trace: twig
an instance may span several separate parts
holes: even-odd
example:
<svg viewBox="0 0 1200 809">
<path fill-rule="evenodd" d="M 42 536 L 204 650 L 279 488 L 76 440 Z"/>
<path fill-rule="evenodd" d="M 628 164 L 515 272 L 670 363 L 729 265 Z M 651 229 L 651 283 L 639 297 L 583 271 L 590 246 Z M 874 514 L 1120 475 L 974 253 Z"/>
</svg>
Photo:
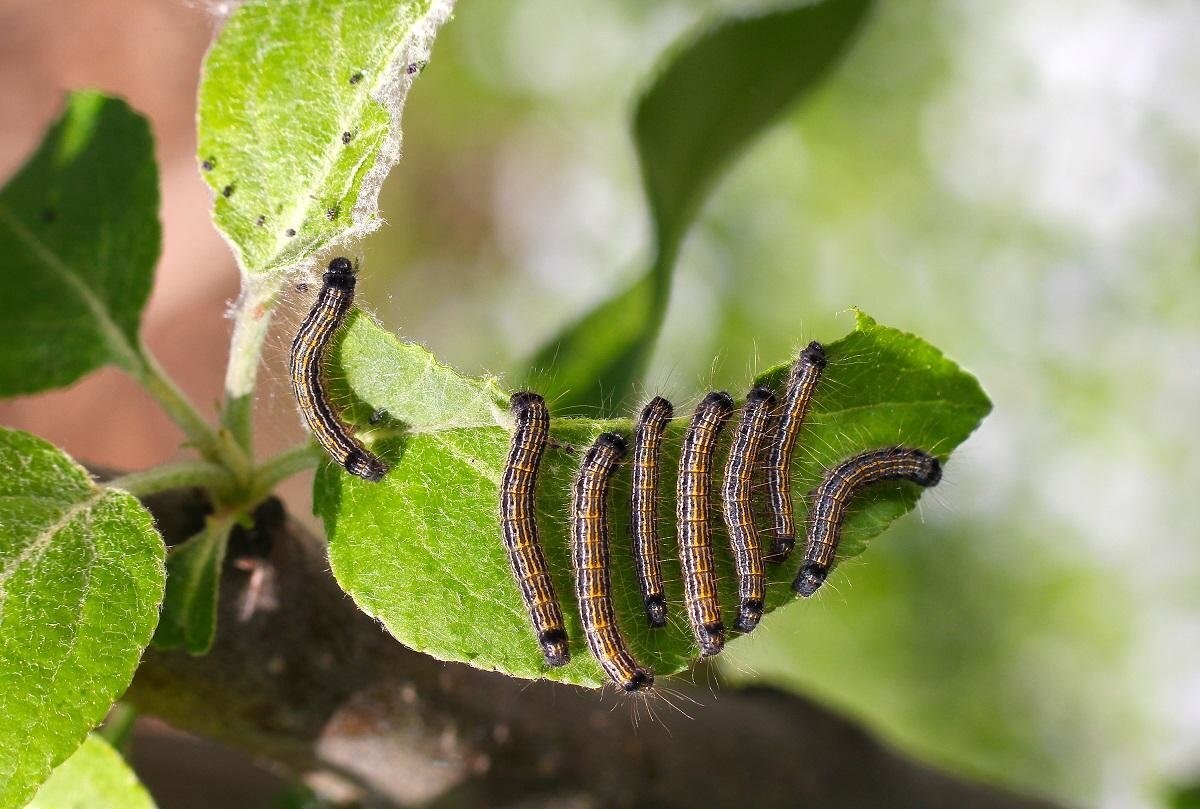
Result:
<svg viewBox="0 0 1200 809">
<path fill-rule="evenodd" d="M 546 682 L 530 683 L 456 664 L 445 664 L 402 647 L 351 602 L 332 580 L 322 544 L 286 516 L 275 500 L 257 511 L 255 562 L 267 567 L 254 592 L 257 609 L 238 618 L 252 578 L 237 561 L 251 553 L 242 529 L 235 529 L 225 569 L 217 640 L 210 655 L 196 659 L 181 653 L 148 652 L 126 699 L 180 728 L 211 736 L 258 756 L 266 756 L 315 781 L 353 782 L 366 806 L 694 806 L 949 807 L 1029 809 L 1050 804 L 962 781 L 901 757 L 846 720 L 800 698 L 769 689 L 716 692 L 679 684 L 680 698 L 702 704 L 689 706 L 690 720 L 659 703 L 657 723 L 633 724 L 629 699 Z M 192 532 L 199 529 L 171 516 L 195 507 L 195 494 L 182 491 L 149 499 L 161 525 Z"/>
</svg>

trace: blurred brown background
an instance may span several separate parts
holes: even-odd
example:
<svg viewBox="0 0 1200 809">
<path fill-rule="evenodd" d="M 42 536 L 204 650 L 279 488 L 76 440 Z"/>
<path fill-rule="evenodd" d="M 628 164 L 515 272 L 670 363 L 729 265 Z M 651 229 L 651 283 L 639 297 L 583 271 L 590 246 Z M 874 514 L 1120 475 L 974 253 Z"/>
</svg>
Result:
<svg viewBox="0 0 1200 809">
<path fill-rule="evenodd" d="M 156 139 L 161 181 L 164 252 L 144 322 L 144 338 L 185 392 L 211 416 L 220 397 L 229 328 L 223 312 L 238 290 L 237 268 L 227 247 L 210 223 L 208 191 L 198 178 L 195 159 L 195 94 L 201 59 L 217 23 L 203 5 L 149 0 L 64 0 L 45 3 L 4 0 L 0 3 L 0 95 L 4 112 L 0 126 L 0 176 L 9 177 L 36 147 L 46 127 L 59 114 L 64 93 L 76 88 L 96 88 L 122 96 L 149 118 Z M 135 383 L 117 371 L 109 369 L 90 375 L 69 389 L 0 405 L 0 422 L 42 435 L 86 462 L 121 469 L 141 469 L 174 457 L 180 433 Z"/>
</svg>

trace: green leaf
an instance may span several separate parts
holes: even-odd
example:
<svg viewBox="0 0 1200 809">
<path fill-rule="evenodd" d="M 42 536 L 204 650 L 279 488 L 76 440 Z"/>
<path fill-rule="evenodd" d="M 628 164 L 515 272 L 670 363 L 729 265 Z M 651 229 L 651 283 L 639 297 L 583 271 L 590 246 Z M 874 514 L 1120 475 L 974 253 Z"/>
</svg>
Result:
<svg viewBox="0 0 1200 809">
<path fill-rule="evenodd" d="M 634 126 L 636 143 L 661 253 L 672 255 L 715 180 L 747 145 L 826 75 L 846 48 L 871 6 L 870 0 L 827 0 L 790 6 L 760 15 L 727 19 L 677 49 L 637 106 Z"/>
<path fill-rule="evenodd" d="M 148 792 L 118 753 L 102 739 L 94 735 L 88 737 L 75 753 L 55 770 L 51 776 L 41 787 L 27 809 L 154 809 L 155 804 Z"/>
<path fill-rule="evenodd" d="M 277 275 L 331 246 L 378 228 L 377 197 L 383 180 L 400 155 L 399 114 L 416 69 L 427 60 L 433 34 L 450 12 L 450 0 L 291 0 L 283 5 L 273 0 L 251 0 L 236 7 L 205 59 L 199 94 L 199 157 L 204 178 L 215 193 L 214 221 L 237 253 L 242 270 L 250 276 Z"/>
<path fill-rule="evenodd" d="M 0 345 L 0 395 L 25 394 L 65 386 L 104 364 L 113 363 L 130 370 L 136 368 L 140 318 L 150 290 L 161 245 L 158 181 L 151 134 L 146 120 L 122 101 L 92 91 L 70 94 L 63 115 L 51 127 L 34 155 L 0 193 L 0 284 L 6 292 L 0 302 L 0 318 L 5 324 L 5 339 Z"/>
<path fill-rule="evenodd" d="M 160 620 L 153 639 L 155 648 L 170 649 L 182 646 L 192 655 L 205 655 L 212 645 L 216 629 L 220 577 L 229 538 L 234 522 L 233 517 L 208 517 L 204 531 L 171 548 L 167 558 L 167 574 L 165 594 Z"/>
<path fill-rule="evenodd" d="M 27 433 L 0 429 L 0 809 L 24 805 L 54 766 L 68 757 L 126 688 L 154 629 L 164 585 L 163 546 L 150 514 L 128 493 L 98 487 L 84 470 L 51 445 Z"/>
<path fill-rule="evenodd" d="M 641 373 L 657 335 L 659 318 L 654 312 L 660 298 L 654 285 L 666 275 L 658 266 L 622 292 L 599 305 L 544 347 L 529 361 L 531 370 L 524 380 L 525 386 L 541 391 L 561 407 L 578 413 L 611 414 L 619 411 Z"/>
<path fill-rule="evenodd" d="M 824 78 L 845 51 L 871 8 L 872 0 L 827 0 L 784 7 L 755 16 L 725 18 L 681 42 L 669 55 L 656 78 L 638 101 L 634 119 L 634 134 L 656 241 L 656 254 L 649 272 L 627 289 L 597 307 L 541 349 L 530 364 L 538 370 L 549 397 L 555 397 L 563 407 L 600 407 L 608 413 L 623 401 L 642 372 L 666 312 L 674 266 L 681 243 L 713 185 L 748 145 Z M 600 328 L 618 318 L 623 328 Z M 598 331 L 604 331 L 605 339 L 594 339 Z"/>
<path fill-rule="evenodd" d="M 602 673 L 588 653 L 576 614 L 567 533 L 567 503 L 580 452 L 601 432 L 616 429 L 630 436 L 630 420 L 552 419 L 553 446 L 546 451 L 538 484 L 538 511 L 543 544 L 567 618 L 573 662 L 561 669 L 546 670 L 509 568 L 499 531 L 498 489 L 511 435 L 505 395 L 492 380 L 473 382 L 434 362 L 422 348 L 402 343 L 361 316 L 348 329 L 338 353 L 345 390 L 336 392 L 338 399 L 358 402 L 347 414 L 361 424 L 375 408 L 385 408 L 401 429 L 383 428 L 370 437 L 393 469 L 380 484 L 364 483 L 327 464 L 315 483 L 315 509 L 326 523 L 333 574 L 358 605 L 405 644 L 435 656 L 524 677 L 546 677 L 587 686 L 601 685 Z M 806 513 L 805 497 L 829 465 L 860 451 L 901 442 L 930 450 L 944 460 L 973 430 L 991 407 L 976 380 L 919 338 L 882 326 L 860 313 L 855 332 L 827 346 L 830 361 L 801 440 L 794 471 L 798 519 Z M 620 626 L 639 660 L 661 675 L 682 671 L 697 655 L 683 613 L 673 522 L 673 474 L 664 474 L 661 524 L 671 626 L 654 632 L 646 628 L 633 569 L 627 526 L 628 468 L 614 480 L 612 499 L 613 581 Z M 845 529 L 838 562 L 863 552 L 869 540 L 914 506 L 921 492 L 911 483 L 878 486 L 855 502 Z M 732 561 L 719 515 L 714 513 L 714 533 L 727 627 L 733 625 L 734 583 Z M 799 564 L 770 568 L 768 611 L 794 602 L 789 585 Z M 664 469 L 675 469 L 681 435 L 689 414 L 681 405 L 664 449 Z M 786 371 L 787 362 L 762 376 L 776 383 Z M 729 429 L 718 456 L 723 469 Z"/>
</svg>

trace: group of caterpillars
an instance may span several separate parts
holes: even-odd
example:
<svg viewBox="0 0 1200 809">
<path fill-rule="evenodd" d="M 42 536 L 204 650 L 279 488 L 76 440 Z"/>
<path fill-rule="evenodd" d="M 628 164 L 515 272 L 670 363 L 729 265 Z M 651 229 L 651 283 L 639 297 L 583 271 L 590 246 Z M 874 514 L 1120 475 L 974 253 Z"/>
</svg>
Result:
<svg viewBox="0 0 1200 809">
<path fill-rule="evenodd" d="M 796 532 L 791 485 L 792 458 L 807 412 L 827 362 L 824 347 L 813 341 L 801 352 L 790 369 L 781 399 L 767 386 L 754 387 L 746 397 L 725 466 L 720 493 L 723 517 L 735 563 L 739 604 L 734 628 L 743 634 L 754 630 L 763 615 L 765 595 L 764 561 L 784 563 L 794 548 Z M 608 513 L 609 483 L 626 454 L 626 439 L 616 432 L 600 434 L 582 458 L 570 495 L 570 533 L 576 597 L 588 645 L 608 677 L 625 692 L 651 687 L 654 675 L 634 659 L 619 629 L 611 591 Z M 535 511 L 535 496 L 539 466 L 550 437 L 550 416 L 543 397 L 525 390 L 510 397 L 515 426 L 500 486 L 500 528 L 511 566 L 547 665 L 562 666 L 570 659 L 565 623 L 540 542 Z M 720 435 L 735 408 L 726 392 L 711 392 L 697 406 L 682 439 L 676 490 L 676 529 L 687 616 L 702 656 L 716 655 L 724 648 L 725 634 L 718 597 L 710 515 L 713 463 Z M 301 410 L 318 443 L 348 472 L 370 481 L 380 481 L 388 469 L 338 418 L 322 381 L 326 350 L 353 304 L 355 276 L 350 260 L 338 257 L 329 262 L 317 300 L 292 341 L 291 379 Z M 804 559 L 791 587 L 799 596 L 812 596 L 824 581 L 834 560 L 848 506 L 857 491 L 880 481 L 905 479 L 927 488 L 940 482 L 939 459 L 919 449 L 891 446 L 857 454 L 828 469 L 811 496 Z M 664 433 L 674 414 L 671 402 L 656 396 L 643 408 L 634 433 L 630 525 L 634 561 L 648 623 L 653 629 L 666 626 L 667 611 L 659 549 L 659 463 Z M 764 555 L 755 524 L 752 494 L 755 472 L 763 469 L 773 523 L 767 531 L 771 546 Z"/>
</svg>

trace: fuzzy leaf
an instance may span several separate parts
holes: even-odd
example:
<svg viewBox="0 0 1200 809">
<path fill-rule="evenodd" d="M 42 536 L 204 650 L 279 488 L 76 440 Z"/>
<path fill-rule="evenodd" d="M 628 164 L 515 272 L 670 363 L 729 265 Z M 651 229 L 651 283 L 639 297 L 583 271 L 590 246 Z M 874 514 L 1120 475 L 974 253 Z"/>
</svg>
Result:
<svg viewBox="0 0 1200 809">
<path fill-rule="evenodd" d="M 656 242 L 656 255 L 648 272 L 627 289 L 605 301 L 544 346 L 530 362 L 546 392 L 565 408 L 619 406 L 641 374 L 665 314 L 678 248 L 713 185 L 751 143 L 822 80 L 845 51 L 873 5 L 871 0 L 821 0 L 812 3 L 792 4 L 757 15 L 727 17 L 686 38 L 670 52 L 659 73 L 637 103 L 633 129 Z"/>
<path fill-rule="evenodd" d="M 5 339 L 0 344 L 0 395 L 27 394 L 67 385 L 109 362 L 130 369 L 137 366 L 136 347 L 142 310 L 147 300 L 161 246 L 161 229 L 157 215 L 159 193 L 153 143 L 147 121 L 122 101 L 93 91 L 70 94 L 63 115 L 51 126 L 36 153 L 0 193 L 0 284 L 6 292 L 0 300 L 0 319 L 5 323 Z"/>
<path fill-rule="evenodd" d="M 433 34 L 450 12 L 451 0 L 249 0 L 236 8 L 205 59 L 200 87 L 198 156 L 205 180 L 215 193 L 213 220 L 237 253 L 242 270 L 251 277 L 276 275 L 335 245 L 378 228 L 377 199 L 381 183 L 400 155 L 399 115 L 412 79 L 427 59 Z"/>
<path fill-rule="evenodd" d="M 75 753 L 56 769 L 39 790 L 27 809 L 154 809 L 155 803 L 137 777 L 118 753 L 100 737 L 93 735 L 88 737 Z"/>
<path fill-rule="evenodd" d="M 50 444 L 26 433 L 0 429 L 0 809 L 24 805 L 53 767 L 71 755 L 127 686 L 155 627 L 164 584 L 163 545 L 149 513 L 130 494 L 97 486 L 86 472 Z"/>
<path fill-rule="evenodd" d="M 509 569 L 499 530 L 498 489 L 510 439 L 506 397 L 493 380 L 474 382 L 437 363 L 421 348 L 400 342 L 361 316 L 348 329 L 337 355 L 346 389 L 334 393 L 340 401 L 356 401 L 347 415 L 362 424 L 373 409 L 384 407 L 397 423 L 370 436 L 393 469 L 381 483 L 365 483 L 327 464 L 315 483 L 315 508 L 326 524 L 334 576 L 365 612 L 376 617 L 403 643 L 432 655 L 522 677 L 545 677 L 586 686 L 600 686 L 603 675 L 588 653 L 575 610 L 567 530 L 569 491 L 581 451 L 601 432 L 616 429 L 630 436 L 630 420 L 552 419 L 552 436 L 560 446 L 547 449 L 538 484 L 538 508 L 542 542 L 567 619 L 573 661 L 562 669 L 546 670 Z M 805 494 L 816 485 L 824 468 L 858 451 L 901 442 L 928 449 L 945 459 L 975 428 L 991 406 L 975 379 L 919 338 L 880 325 L 860 313 L 855 332 L 827 346 L 830 361 L 801 440 L 794 471 L 798 520 L 806 513 Z M 620 625 L 636 656 L 660 675 L 678 672 L 694 661 L 697 653 L 684 618 L 673 524 L 674 470 L 688 411 L 681 405 L 665 445 L 661 528 L 671 626 L 654 632 L 646 628 L 633 571 L 628 533 L 628 468 L 614 482 L 612 501 L 613 580 Z M 865 550 L 868 541 L 913 506 L 921 492 L 909 483 L 878 486 L 853 505 L 838 558 L 840 562 Z M 719 514 L 714 512 L 714 533 L 727 627 L 733 625 L 734 583 L 731 557 Z M 793 602 L 790 584 L 799 563 L 770 568 L 768 611 Z M 729 427 L 719 450 L 717 468 L 723 468 Z M 766 373 L 763 379 L 778 381 L 787 364 Z M 425 412 L 429 401 L 437 402 L 435 414 Z"/>
</svg>

